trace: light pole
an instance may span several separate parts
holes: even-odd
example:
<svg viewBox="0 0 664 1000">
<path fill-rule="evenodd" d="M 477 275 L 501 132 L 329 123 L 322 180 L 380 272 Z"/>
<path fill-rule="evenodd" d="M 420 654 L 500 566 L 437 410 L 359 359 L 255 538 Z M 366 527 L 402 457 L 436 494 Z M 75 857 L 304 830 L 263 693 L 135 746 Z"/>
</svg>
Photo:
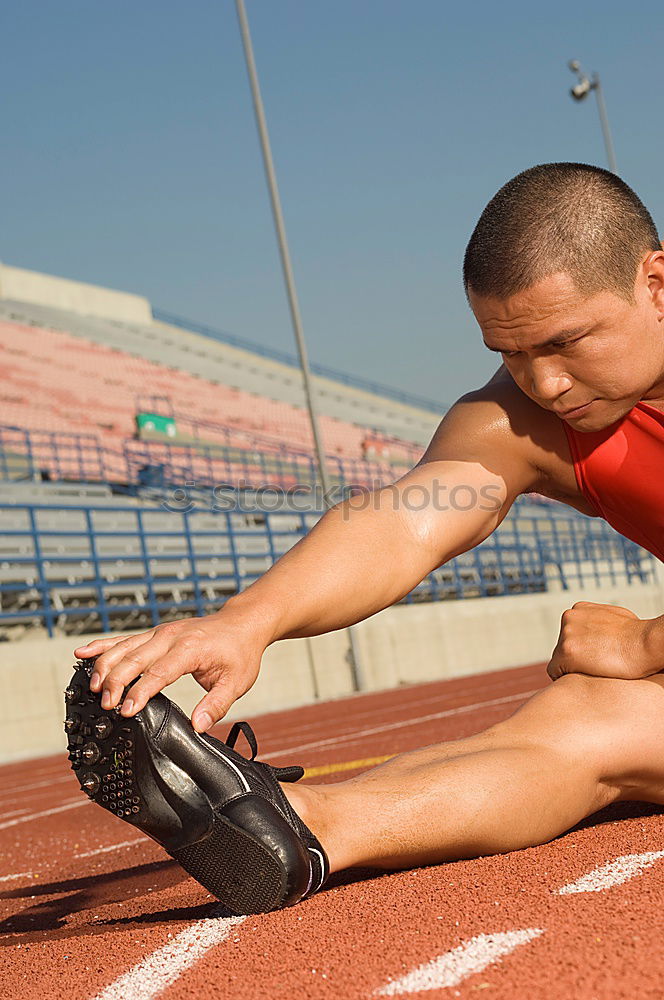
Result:
<svg viewBox="0 0 664 1000">
<path fill-rule="evenodd" d="M 600 81 L 599 75 L 595 72 L 590 80 L 586 75 L 577 60 L 571 60 L 567 63 L 569 68 L 577 77 L 578 81 L 576 85 L 569 90 L 573 99 L 580 102 L 584 100 L 591 91 L 595 92 L 599 116 L 603 134 L 609 168 L 612 172 L 618 174 L 614 148 L 609 125 L 606 107 Z"/>
<path fill-rule="evenodd" d="M 236 8 L 254 106 L 266 177 L 270 198 L 294 334 L 297 346 L 320 480 L 326 504 L 331 502 L 331 486 L 319 424 L 315 390 L 311 378 L 306 345 L 303 332 L 298 300 L 270 143 L 264 108 L 261 94 L 244 0 L 236 0 Z M 361 691 L 365 685 L 358 645 L 353 627 L 349 626 L 346 630 L 349 645 L 346 658 L 351 669 L 354 690 Z"/>
</svg>

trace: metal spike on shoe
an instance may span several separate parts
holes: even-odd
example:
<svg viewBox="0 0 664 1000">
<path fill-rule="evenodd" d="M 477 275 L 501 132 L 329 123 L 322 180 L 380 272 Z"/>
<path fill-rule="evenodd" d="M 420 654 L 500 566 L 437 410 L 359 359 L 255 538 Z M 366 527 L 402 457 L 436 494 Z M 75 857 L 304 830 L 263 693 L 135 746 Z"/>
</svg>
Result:
<svg viewBox="0 0 664 1000">
<path fill-rule="evenodd" d="M 67 704 L 72 704 L 80 699 L 81 693 L 81 689 L 77 684 L 72 684 L 67 687 L 64 693 Z"/>
<path fill-rule="evenodd" d="M 96 721 L 94 728 L 95 736 L 99 739 L 106 739 L 113 732 L 113 726 L 110 720 L 106 718 L 103 718 Z"/>
<path fill-rule="evenodd" d="M 100 786 L 100 781 L 98 776 L 92 772 L 89 772 L 84 775 L 81 780 L 81 786 L 91 798 L 98 792 Z"/>
<path fill-rule="evenodd" d="M 81 753 L 82 758 L 89 764 L 94 764 L 101 758 L 101 752 L 99 748 L 96 744 L 91 742 L 87 744 L 82 748 Z"/>
</svg>

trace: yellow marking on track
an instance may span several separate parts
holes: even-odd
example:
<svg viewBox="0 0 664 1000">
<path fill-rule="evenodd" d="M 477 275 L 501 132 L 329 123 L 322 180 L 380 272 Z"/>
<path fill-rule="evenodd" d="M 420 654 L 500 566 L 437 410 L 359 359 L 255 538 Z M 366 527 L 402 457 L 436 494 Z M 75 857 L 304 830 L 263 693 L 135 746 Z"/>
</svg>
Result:
<svg viewBox="0 0 664 1000">
<path fill-rule="evenodd" d="M 340 762 L 308 768 L 304 768 L 304 778 L 315 777 L 358 769 L 368 768 L 382 763 L 393 758 L 397 754 L 390 754 L 381 756 L 353 760 L 353 761 Z"/>
</svg>

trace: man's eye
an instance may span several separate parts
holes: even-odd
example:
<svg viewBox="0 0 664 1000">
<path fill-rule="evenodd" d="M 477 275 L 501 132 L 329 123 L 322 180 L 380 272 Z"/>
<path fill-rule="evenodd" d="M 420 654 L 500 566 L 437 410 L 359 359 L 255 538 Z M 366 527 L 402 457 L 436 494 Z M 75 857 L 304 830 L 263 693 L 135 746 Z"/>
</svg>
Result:
<svg viewBox="0 0 664 1000">
<path fill-rule="evenodd" d="M 577 337 L 576 339 L 567 341 L 552 345 L 553 348 L 558 351 L 562 351 L 570 348 L 581 342 L 585 338 L 581 337 Z"/>
</svg>

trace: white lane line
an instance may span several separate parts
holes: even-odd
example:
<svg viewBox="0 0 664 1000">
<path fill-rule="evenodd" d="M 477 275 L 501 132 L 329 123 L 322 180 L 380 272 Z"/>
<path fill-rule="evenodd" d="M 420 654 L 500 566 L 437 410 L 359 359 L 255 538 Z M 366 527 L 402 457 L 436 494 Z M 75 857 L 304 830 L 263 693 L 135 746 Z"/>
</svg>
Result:
<svg viewBox="0 0 664 1000">
<path fill-rule="evenodd" d="M 0 804 L 3 805 L 19 800 L 24 792 L 51 786 L 58 783 L 72 781 L 72 775 L 56 777 L 51 779 L 14 787 L 10 789 L 5 789 L 0 795 Z"/>
<path fill-rule="evenodd" d="M 664 857 L 664 851 L 655 851 L 621 856 L 610 862 L 590 872 L 574 882 L 568 884 L 557 890 L 557 894 L 568 894 L 592 892 L 600 892 L 630 880 Z"/>
<path fill-rule="evenodd" d="M 530 928 L 521 930 L 478 935 L 460 945 L 456 948 L 416 968 L 402 978 L 390 982 L 375 992 L 376 996 L 396 996 L 406 993 L 414 993 L 456 986 L 472 975 L 480 972 L 521 946 L 528 943 L 543 934 L 545 930 L 538 928 Z"/>
<path fill-rule="evenodd" d="M 208 950 L 226 940 L 233 929 L 248 918 L 242 917 L 215 917 L 199 920 L 181 932 L 166 944 L 149 955 L 98 994 L 94 1000 L 151 1000 L 177 980 L 182 973 L 199 961 Z"/>
<path fill-rule="evenodd" d="M 334 737 L 287 748 L 261 755 L 260 759 L 264 760 L 283 755 L 321 747 L 336 745 L 347 742 L 354 742 L 364 737 L 440 719 L 525 699 L 539 692 L 541 687 L 533 690 L 446 710 L 428 715 L 387 724 L 380 726 L 354 731 Z"/>
<path fill-rule="evenodd" d="M 110 845 L 74 855 L 75 860 L 87 858 L 121 849 L 143 842 L 148 842 L 149 838 L 143 836 L 141 837 Z"/>
<path fill-rule="evenodd" d="M 21 762 L 22 772 L 29 772 L 30 777 L 34 780 L 45 781 L 50 783 L 50 780 L 61 780 L 63 768 L 63 754 L 59 754 L 56 760 L 52 763 L 48 769 L 34 767 L 34 761 L 27 759 Z M 23 780 L 19 773 L 10 777 L 3 782 L 2 794 L 7 794 L 20 791 L 24 787 Z M 0 773 L 12 768 L 13 764 L 9 764 L 0 766 Z"/>
<path fill-rule="evenodd" d="M 88 800 L 83 800 L 77 799 L 77 800 L 49 809 L 26 815 L 0 823 L 0 831 L 22 823 L 34 820 L 88 804 Z"/>
<path fill-rule="evenodd" d="M 357 725 L 362 721 L 377 717 L 384 717 L 387 712 L 394 713 L 399 710 L 402 715 L 408 715 L 414 710 L 424 705 L 430 708 L 437 702 L 449 702 L 450 698 L 460 699 L 470 695 L 476 695 L 479 687 L 483 694 L 487 694 L 494 688 L 499 690 L 504 689 L 504 683 L 495 681 L 489 685 L 485 680 L 490 675 L 482 675 L 483 684 L 458 690 L 452 695 L 444 691 L 440 693 L 435 693 L 426 698 L 418 698 L 410 701 L 402 694 L 399 704 L 381 705 L 362 711 L 352 711 L 353 723 Z M 321 727 L 321 722 L 317 720 L 299 725 L 289 726 L 289 731 L 299 738 L 303 738 L 311 731 L 318 731 Z M 352 695 L 345 700 L 361 704 L 364 695 L 358 695 L 353 699 Z M 262 739 L 263 744 L 275 741 L 267 733 Z"/>
<path fill-rule="evenodd" d="M 3 876 L 0 876 L 0 882 L 4 882 L 25 877 L 32 878 L 33 874 L 30 872 L 25 872 L 21 873 L 16 873 Z"/>
</svg>

